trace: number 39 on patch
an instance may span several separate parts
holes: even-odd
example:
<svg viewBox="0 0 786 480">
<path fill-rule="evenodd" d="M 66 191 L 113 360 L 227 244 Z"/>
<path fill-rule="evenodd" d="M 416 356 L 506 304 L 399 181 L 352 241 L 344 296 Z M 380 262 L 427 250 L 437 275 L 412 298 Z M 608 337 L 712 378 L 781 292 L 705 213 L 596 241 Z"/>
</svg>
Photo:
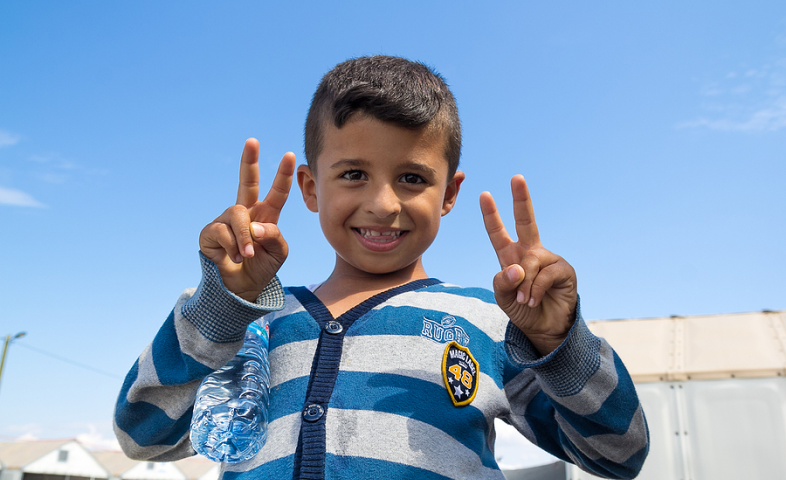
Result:
<svg viewBox="0 0 786 480">
<path fill-rule="evenodd" d="M 454 340 L 447 344 L 443 357 L 442 366 L 442 373 L 445 384 L 454 406 L 464 406 L 470 404 L 477 393 L 479 377 L 479 371 L 478 364 L 467 347 L 462 346 Z"/>
</svg>

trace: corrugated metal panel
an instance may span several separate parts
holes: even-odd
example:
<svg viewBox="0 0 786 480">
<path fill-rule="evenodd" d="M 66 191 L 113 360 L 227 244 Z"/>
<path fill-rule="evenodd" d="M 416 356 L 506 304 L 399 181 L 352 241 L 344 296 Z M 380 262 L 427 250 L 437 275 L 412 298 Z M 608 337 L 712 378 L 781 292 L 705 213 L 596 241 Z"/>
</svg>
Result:
<svg viewBox="0 0 786 480">
<path fill-rule="evenodd" d="M 735 479 L 767 479 L 786 478 L 786 397 L 786 378 L 763 378 L 739 380 L 686 382 L 684 386 L 688 440 L 692 461 L 692 479 L 730 480 Z"/>
<path fill-rule="evenodd" d="M 786 378 L 759 378 L 698 381 L 645 383 L 636 386 L 648 421 L 651 442 L 649 455 L 637 480 L 704 480 L 777 479 L 786 478 L 786 404 Z M 570 464 L 567 468 L 568 480 L 593 480 L 599 478 L 583 472 Z"/>
<path fill-rule="evenodd" d="M 606 338 L 625 363 L 634 381 L 649 424 L 651 441 L 650 453 L 638 480 L 733 480 L 752 478 L 786 478 L 786 371 L 786 311 L 600 322 L 589 322 L 590 328 L 595 334 Z M 571 465 L 566 468 L 570 480 L 596 479 Z"/>
</svg>

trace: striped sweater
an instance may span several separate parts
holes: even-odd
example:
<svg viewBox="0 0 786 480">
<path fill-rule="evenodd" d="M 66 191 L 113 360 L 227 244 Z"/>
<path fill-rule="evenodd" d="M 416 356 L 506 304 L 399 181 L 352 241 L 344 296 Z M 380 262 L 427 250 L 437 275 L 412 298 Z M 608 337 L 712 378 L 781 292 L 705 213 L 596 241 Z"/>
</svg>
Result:
<svg viewBox="0 0 786 480">
<path fill-rule="evenodd" d="M 283 289 L 275 278 L 254 304 L 244 301 L 223 288 L 216 266 L 202 256 L 203 278 L 198 288 L 184 291 L 170 316 L 128 374 L 118 398 L 114 420 L 116 435 L 129 458 L 166 461 L 194 455 L 188 436 L 195 392 L 203 378 L 229 361 L 240 348 L 247 324 L 266 314 L 270 324 L 271 398 L 267 444 L 247 462 L 222 467 L 222 479 L 335 478 L 504 479 L 494 458 L 495 417 L 508 422 L 539 447 L 594 474 L 611 478 L 633 478 L 639 471 L 649 448 L 645 418 L 626 368 L 606 341 L 592 335 L 579 315 L 563 345 L 543 358 L 495 304 L 492 291 L 475 288 L 463 288 L 430 279 L 411 282 L 373 297 L 334 319 L 326 308 L 306 287 Z"/>
</svg>

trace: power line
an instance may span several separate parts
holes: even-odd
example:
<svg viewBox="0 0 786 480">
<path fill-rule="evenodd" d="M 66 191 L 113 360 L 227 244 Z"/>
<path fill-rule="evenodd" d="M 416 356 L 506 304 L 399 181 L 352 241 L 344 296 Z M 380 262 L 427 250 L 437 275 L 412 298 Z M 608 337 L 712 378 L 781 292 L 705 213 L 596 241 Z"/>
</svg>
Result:
<svg viewBox="0 0 786 480">
<path fill-rule="evenodd" d="M 50 353 L 45 351 L 31 346 L 25 343 L 19 342 L 14 345 L 19 346 L 56 359 L 79 367 L 97 373 L 113 378 L 123 380 L 123 377 L 97 369 L 91 366 L 80 363 L 63 357 L 55 354 Z"/>
</svg>

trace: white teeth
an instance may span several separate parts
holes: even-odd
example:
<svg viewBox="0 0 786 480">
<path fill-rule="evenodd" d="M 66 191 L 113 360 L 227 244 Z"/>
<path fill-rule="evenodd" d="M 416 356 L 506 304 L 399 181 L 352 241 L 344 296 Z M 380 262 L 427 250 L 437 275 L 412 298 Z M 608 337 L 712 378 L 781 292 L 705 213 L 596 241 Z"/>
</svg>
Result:
<svg viewBox="0 0 786 480">
<path fill-rule="evenodd" d="M 381 232 L 373 230 L 362 228 L 357 229 L 363 236 L 367 238 L 371 237 L 388 236 L 393 238 L 397 238 L 401 235 L 401 231 L 391 231 Z"/>
</svg>

